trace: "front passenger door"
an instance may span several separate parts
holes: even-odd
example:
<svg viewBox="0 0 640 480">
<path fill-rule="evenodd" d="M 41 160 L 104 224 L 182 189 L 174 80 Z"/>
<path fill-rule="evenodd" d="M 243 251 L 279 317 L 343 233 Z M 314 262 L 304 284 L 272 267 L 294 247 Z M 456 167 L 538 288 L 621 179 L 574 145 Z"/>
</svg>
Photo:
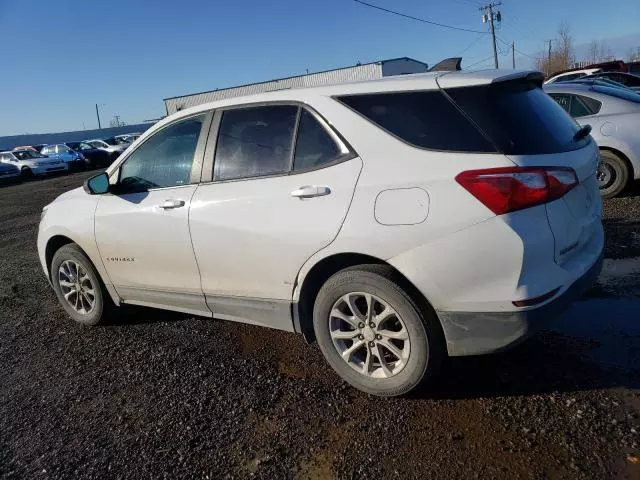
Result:
<svg viewBox="0 0 640 480">
<path fill-rule="evenodd" d="M 204 143 L 210 122 L 210 114 L 202 114 L 178 121 L 154 133 L 126 158 L 113 176 L 110 192 L 100 197 L 95 216 L 95 237 L 105 267 L 114 286 L 125 302 L 169 309 L 210 316 L 201 290 L 199 274 L 190 239 L 188 218 L 191 201 L 199 180 Z"/>
</svg>

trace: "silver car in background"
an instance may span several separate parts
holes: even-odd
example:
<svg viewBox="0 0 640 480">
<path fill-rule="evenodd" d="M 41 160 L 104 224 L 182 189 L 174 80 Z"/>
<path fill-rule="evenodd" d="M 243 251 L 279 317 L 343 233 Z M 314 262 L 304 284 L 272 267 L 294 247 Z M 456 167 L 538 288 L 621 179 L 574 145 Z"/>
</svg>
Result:
<svg viewBox="0 0 640 480">
<path fill-rule="evenodd" d="M 11 151 L 0 152 L 0 162 L 12 164 L 16 166 L 20 171 L 23 177 L 29 177 L 57 173 L 67 172 L 69 169 L 68 164 L 61 160 L 53 159 L 32 150 L 15 150 Z"/>
<path fill-rule="evenodd" d="M 544 86 L 544 90 L 581 125 L 591 125 L 592 129 L 591 134 L 598 144 L 601 154 L 601 162 L 598 172 L 598 180 L 601 193 L 604 198 L 618 196 L 631 180 L 640 179 L 640 95 L 627 88 L 618 88 L 599 83 L 588 84 L 572 83 L 553 83 Z"/>
</svg>

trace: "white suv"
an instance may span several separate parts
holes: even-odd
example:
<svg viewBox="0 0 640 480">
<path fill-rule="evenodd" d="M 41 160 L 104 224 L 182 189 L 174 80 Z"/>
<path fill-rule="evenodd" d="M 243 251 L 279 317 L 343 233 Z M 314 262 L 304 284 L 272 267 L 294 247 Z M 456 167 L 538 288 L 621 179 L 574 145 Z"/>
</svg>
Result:
<svg viewBox="0 0 640 480">
<path fill-rule="evenodd" d="M 598 148 L 589 135 L 541 90 L 542 76 L 536 72 L 489 71 L 476 73 L 428 73 L 374 81 L 268 93 L 219 101 L 179 112 L 152 127 L 105 172 L 88 180 L 84 186 L 62 195 L 44 209 L 38 239 L 40 261 L 62 305 L 75 321 L 92 325 L 107 319 L 116 304 L 136 304 L 299 332 L 318 343 L 329 364 L 350 384 L 369 393 L 388 396 L 404 394 L 431 377 L 444 357 L 489 353 L 509 347 L 543 324 L 589 286 L 600 272 L 604 237 L 597 181 Z"/>
</svg>

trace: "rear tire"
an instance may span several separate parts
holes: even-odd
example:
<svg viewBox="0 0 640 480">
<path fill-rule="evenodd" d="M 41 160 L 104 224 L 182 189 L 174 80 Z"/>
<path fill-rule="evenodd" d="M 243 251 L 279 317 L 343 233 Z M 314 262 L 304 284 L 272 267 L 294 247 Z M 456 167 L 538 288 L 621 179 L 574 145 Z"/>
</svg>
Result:
<svg viewBox="0 0 640 480">
<path fill-rule="evenodd" d="M 93 325 L 104 324 L 115 307 L 98 274 L 90 260 L 75 243 L 62 246 L 54 255 L 51 264 L 51 281 L 57 297 L 62 306 L 74 321 L 85 325 Z"/>
<path fill-rule="evenodd" d="M 386 397 L 404 395 L 425 384 L 436 374 L 445 355 L 440 326 L 434 312 L 422 310 L 401 286 L 402 281 L 391 267 L 384 265 L 360 265 L 342 270 L 329 278 L 320 290 L 316 298 L 313 318 L 315 334 L 320 348 L 328 362 L 338 375 L 355 388 L 370 394 Z"/>
<path fill-rule="evenodd" d="M 601 162 L 598 168 L 598 180 L 600 191 L 602 198 L 613 198 L 622 192 L 626 186 L 629 178 L 629 170 L 624 160 L 614 153 L 608 150 L 600 150 Z"/>
<path fill-rule="evenodd" d="M 26 167 L 22 167 L 21 171 L 21 175 L 23 179 L 32 179 L 34 176 L 32 170 L 28 167 L 24 166 Z"/>
</svg>

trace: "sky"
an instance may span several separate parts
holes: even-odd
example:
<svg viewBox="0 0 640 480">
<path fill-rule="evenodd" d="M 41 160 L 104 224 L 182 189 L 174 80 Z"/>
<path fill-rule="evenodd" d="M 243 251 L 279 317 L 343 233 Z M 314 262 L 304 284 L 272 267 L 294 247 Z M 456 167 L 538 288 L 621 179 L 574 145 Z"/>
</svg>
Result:
<svg viewBox="0 0 640 480">
<path fill-rule="evenodd" d="M 398 17 L 363 6 L 352 0 L 154 0 L 111 0 L 107 3 L 93 0 L 0 0 L 1 56 L 5 74 L 0 75 L 0 136 L 28 133 L 44 133 L 97 128 L 95 106 L 98 102 L 103 127 L 116 115 L 129 124 L 164 115 L 163 98 L 283 77 L 384 59 L 407 56 L 432 64 L 446 57 L 463 55 L 463 67 L 476 64 L 473 68 L 493 67 L 490 35 L 451 30 Z M 567 22 L 579 51 L 593 39 L 606 40 L 618 56 L 625 58 L 631 48 L 640 47 L 640 0 L 525 0 L 504 0 L 500 8 L 503 20 L 498 30 L 501 65 L 512 68 L 507 44 L 516 41 L 517 67 L 528 68 L 544 47 L 544 41 L 554 37 L 561 21 Z M 365 0 L 373 4 L 418 17 L 481 32 L 488 31 L 478 8 L 481 0 Z"/>
</svg>

